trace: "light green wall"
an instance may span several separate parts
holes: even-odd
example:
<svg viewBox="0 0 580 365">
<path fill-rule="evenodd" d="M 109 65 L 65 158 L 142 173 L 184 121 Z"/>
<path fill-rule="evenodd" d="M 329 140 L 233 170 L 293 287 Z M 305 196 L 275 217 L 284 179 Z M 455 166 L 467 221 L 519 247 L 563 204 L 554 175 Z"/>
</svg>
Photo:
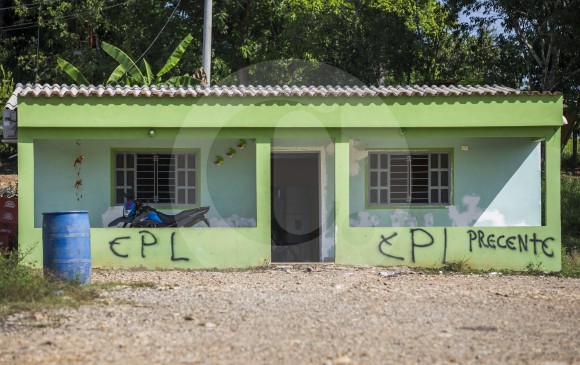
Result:
<svg viewBox="0 0 580 365">
<path fill-rule="evenodd" d="M 375 97 L 316 97 L 310 98 L 216 97 L 185 98 L 109 97 L 97 98 L 75 97 L 51 98 L 27 96 L 19 98 L 19 127 L 49 128 L 70 127 L 76 128 L 179 127 L 213 128 L 220 127 L 281 127 L 285 124 L 291 128 L 312 128 L 399 127 L 464 127 L 561 126 L 561 111 L 554 107 L 561 102 L 561 95 L 531 96 L 396 97 L 383 98 Z"/>
<path fill-rule="evenodd" d="M 226 214 L 247 214 L 257 222 L 263 222 L 250 227 L 235 228 L 231 227 L 163 229 L 91 228 L 91 250 L 94 267 L 201 268 L 244 267 L 262 265 L 270 261 L 270 227 L 265 222 L 270 222 L 270 174 L 270 140 L 259 136 L 252 140 L 247 134 L 248 147 L 218 168 L 213 163 L 213 154 L 239 141 L 233 138 L 220 139 L 215 131 L 204 135 L 217 137 L 216 141 L 187 139 L 188 147 L 194 144 L 202 151 L 203 157 L 212 156 L 201 164 L 206 167 L 202 177 L 201 205 L 208 204 L 213 208 L 209 216 L 215 224 L 216 220 L 232 218 Z M 22 209 L 30 213 L 20 220 L 19 248 L 24 251 L 34 248 L 26 259 L 39 266 L 42 261 L 42 228 L 34 228 L 34 221 L 44 209 L 52 211 L 89 208 L 92 226 L 100 226 L 100 212 L 110 204 L 110 159 L 109 147 L 122 143 L 127 146 L 144 146 L 148 148 L 168 148 L 167 141 L 154 141 L 150 139 L 124 140 L 129 134 L 112 134 L 113 141 L 95 140 L 83 140 L 83 179 L 94 180 L 95 184 L 87 184 L 82 192 L 92 196 L 77 203 L 70 181 L 72 164 L 66 156 L 72 151 L 76 155 L 76 140 L 37 140 L 33 143 L 27 141 L 27 131 L 23 129 L 20 136 L 19 149 L 19 161 L 26 166 L 35 166 L 36 170 L 21 168 L 19 192 L 25 205 Z M 221 188 L 219 192 L 213 191 L 212 180 L 217 184 L 227 183 L 228 189 Z M 172 141 L 176 148 L 183 148 L 184 140 Z M 63 177 L 51 170 L 62 171 Z M 52 197 L 49 191 L 46 186 L 53 188 Z M 104 193 L 104 198 L 92 197 Z M 67 137 L 67 133 L 60 133 L 60 137 Z M 49 157 L 54 157 L 55 161 L 51 162 Z M 191 135 L 184 130 L 183 135 Z"/>
<path fill-rule="evenodd" d="M 336 261 L 347 264 L 401 265 L 437 267 L 453 262 L 465 262 L 472 267 L 485 270 L 494 269 L 505 269 L 522 270 L 530 264 L 540 265 L 543 270 L 559 271 L 561 267 L 561 251 L 559 189 L 559 148 L 560 134 L 558 129 L 546 139 L 546 226 L 526 227 L 369 227 L 351 227 L 350 222 L 351 205 L 350 188 L 350 166 L 346 164 L 336 164 L 336 216 L 337 228 Z M 340 161 L 347 161 L 351 152 L 348 133 L 345 133 L 336 145 L 336 158 Z M 514 156 L 521 155 L 521 151 L 513 151 Z"/>
<path fill-rule="evenodd" d="M 231 228 L 152 229 L 142 233 L 136 229 L 90 229 L 94 267 L 211 268 L 259 266 L 270 259 L 270 154 L 272 146 L 303 147 L 308 144 L 319 147 L 334 139 L 334 151 L 325 150 L 328 196 L 334 193 L 334 213 L 330 197 L 324 201 L 329 223 L 334 214 L 334 236 L 336 263 L 348 264 L 440 266 L 444 261 L 464 260 L 479 269 L 500 268 L 524 269 L 529 262 L 542 262 L 543 269 L 560 270 L 559 131 L 561 123 L 561 96 L 544 96 L 352 98 L 133 98 L 64 98 L 26 97 L 19 99 L 19 245 L 23 251 L 36 247 L 28 259 L 41 265 L 41 228 L 34 228 L 43 210 L 106 208 L 110 192 L 109 148 L 119 143 L 140 147 L 195 143 L 203 155 L 206 177 L 202 171 L 202 205 L 210 195 L 213 203 L 224 204 L 223 208 L 212 208 L 212 213 L 225 217 L 241 205 L 256 217 L 257 227 Z M 351 192 L 361 181 L 350 177 L 350 139 L 370 140 L 380 138 L 385 146 L 402 135 L 415 146 L 437 145 L 454 148 L 455 183 L 462 193 L 482 193 L 481 202 L 515 219 L 538 222 L 537 181 L 532 168 L 537 163 L 535 139 L 546 138 L 546 227 L 416 227 L 422 229 L 394 227 L 350 227 L 351 213 L 359 210 L 360 199 L 353 199 Z M 244 152 L 252 172 L 244 170 L 230 171 L 225 169 L 229 160 L 218 170 L 210 170 L 214 153 L 224 149 L 220 143 L 241 138 L 256 139 L 254 161 L 250 150 Z M 76 205 L 72 164 L 76 150 L 68 145 L 77 139 L 82 139 L 88 155 L 83 169 L 87 207 Z M 501 159 L 501 181 L 494 181 L 494 189 L 483 189 L 479 179 L 486 177 L 482 171 L 474 170 L 471 162 L 490 165 L 488 154 L 479 152 L 479 148 L 492 149 L 489 154 Z M 519 201 L 529 205 L 531 211 L 519 216 L 509 205 L 519 180 L 528 176 L 534 183 L 525 190 L 535 198 L 518 196 Z M 506 240 L 527 239 L 528 250 L 506 246 Z M 456 148 L 465 142 L 471 146 L 465 157 Z M 253 182 L 253 188 L 247 197 L 238 195 L 242 185 L 244 193 Z M 156 138 L 146 136 L 149 128 L 156 128 Z M 91 223 L 97 226 L 99 213 L 92 213 Z M 106 194 L 105 203 L 95 196 Z M 212 147 L 208 141 L 216 139 L 220 141 Z M 152 234 L 158 242 L 150 246 Z M 510 166 L 516 176 L 508 177 Z M 329 233 L 331 229 L 328 222 L 324 230 Z M 51 157 L 55 158 L 53 171 Z"/>
<path fill-rule="evenodd" d="M 531 137 L 509 138 L 422 138 L 401 136 L 397 138 L 355 138 L 349 140 L 350 172 L 350 226 L 357 226 L 511 226 L 534 226 L 541 225 L 541 200 L 540 149 L 539 142 L 533 141 Z M 451 152 L 452 200 L 450 206 L 422 207 L 400 205 L 387 207 L 368 207 L 367 201 L 368 150 L 375 151 L 400 151 L 409 150 L 432 151 L 447 151 Z M 466 146 L 469 150 L 463 151 L 462 146 Z"/>
<path fill-rule="evenodd" d="M 255 226 L 256 220 L 256 148 L 255 139 L 249 139 L 247 147 L 240 151 L 232 158 L 226 157 L 225 152 L 238 143 L 238 139 L 184 139 L 170 140 L 155 138 L 143 140 L 134 140 L 122 139 L 112 140 L 39 140 L 35 142 L 34 158 L 35 164 L 35 227 L 42 227 L 42 212 L 68 210 L 85 210 L 89 212 L 91 227 L 103 227 L 101 215 L 113 206 L 112 188 L 114 177 L 111 164 L 113 150 L 151 150 L 176 151 L 192 149 L 200 154 L 201 167 L 198 177 L 200 185 L 199 206 L 211 206 L 208 217 L 214 226 Z M 78 141 L 82 152 L 85 157 L 82 163 L 81 175 L 83 183 L 82 188 L 82 199 L 77 200 L 74 184 L 77 178 L 73 163 L 78 153 Z M 221 166 L 217 166 L 213 163 L 217 154 L 224 156 L 225 160 Z M 175 207 L 173 211 L 180 211 L 186 207 Z M 172 213 L 171 209 L 164 209 L 165 212 Z"/>
</svg>

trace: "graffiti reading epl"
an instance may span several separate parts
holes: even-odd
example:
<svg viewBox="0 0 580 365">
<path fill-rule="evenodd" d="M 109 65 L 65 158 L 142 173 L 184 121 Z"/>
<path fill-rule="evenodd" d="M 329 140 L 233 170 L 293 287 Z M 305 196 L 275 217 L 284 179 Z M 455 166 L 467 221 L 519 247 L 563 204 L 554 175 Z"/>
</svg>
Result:
<svg viewBox="0 0 580 365">
<path fill-rule="evenodd" d="M 141 257 L 144 258 L 146 257 L 145 253 L 146 247 L 155 245 L 159 243 L 158 239 L 154 234 L 149 231 L 145 230 L 139 231 L 141 242 Z M 115 256 L 123 258 L 128 258 L 129 254 L 123 253 L 122 249 L 123 241 L 131 239 L 131 236 L 124 236 L 122 237 L 118 237 L 109 242 L 109 246 L 111 251 Z M 177 257 L 175 253 L 175 232 L 172 232 L 170 240 L 171 250 L 171 261 L 189 261 L 189 258 L 185 257 Z"/>
<path fill-rule="evenodd" d="M 526 252 L 533 250 L 534 256 L 540 253 L 550 258 L 554 256 L 553 250 L 549 247 L 549 243 L 556 240 L 552 237 L 547 237 L 543 239 L 535 233 L 531 234 L 503 235 L 487 234 L 480 230 L 467 230 L 469 248 L 469 252 L 473 252 L 475 248 L 483 249 L 502 250 L 508 250 L 520 252 Z M 410 228 L 410 258 L 411 262 L 415 263 L 417 254 L 421 249 L 429 247 L 436 243 L 434 236 L 426 230 L 421 228 Z M 397 231 L 387 236 L 381 235 L 378 247 L 380 253 L 385 256 L 400 261 L 405 261 L 405 257 L 395 255 L 388 252 L 394 244 L 391 240 L 398 236 Z M 447 229 L 443 227 L 443 249 L 442 264 L 448 264 L 447 260 L 447 248 L 448 242 L 447 233 Z"/>
</svg>

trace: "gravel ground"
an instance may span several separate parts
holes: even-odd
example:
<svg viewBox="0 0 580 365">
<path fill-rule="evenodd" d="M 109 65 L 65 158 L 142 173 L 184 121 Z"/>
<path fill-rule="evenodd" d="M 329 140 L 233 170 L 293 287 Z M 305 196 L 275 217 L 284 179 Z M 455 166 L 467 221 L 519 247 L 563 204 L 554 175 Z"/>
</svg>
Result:
<svg viewBox="0 0 580 365">
<path fill-rule="evenodd" d="M 424 275 L 405 268 L 393 269 L 326 265 L 317 267 L 297 266 L 274 266 L 264 269 L 235 272 L 94 270 L 93 282 L 117 283 L 104 290 L 96 303 L 80 307 L 16 314 L 0 322 L 0 364 L 329 364 L 434 364 L 441 363 L 480 364 L 580 364 L 580 280 L 551 277 L 494 275 Z M 141 283 L 154 283 L 149 288 Z"/>
</svg>

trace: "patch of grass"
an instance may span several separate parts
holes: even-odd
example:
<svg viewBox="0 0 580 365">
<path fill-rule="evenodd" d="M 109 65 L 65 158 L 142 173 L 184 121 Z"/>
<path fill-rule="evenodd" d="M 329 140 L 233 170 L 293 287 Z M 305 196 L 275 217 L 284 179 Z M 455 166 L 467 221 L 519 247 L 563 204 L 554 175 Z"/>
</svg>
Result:
<svg viewBox="0 0 580 365">
<path fill-rule="evenodd" d="M 575 250 L 570 252 L 566 252 L 565 253 L 563 249 L 562 258 L 562 266 L 561 275 L 565 277 L 580 278 L 580 250 Z"/>
<path fill-rule="evenodd" d="M 532 275 L 544 275 L 545 273 L 543 269 L 542 271 L 542 264 L 544 264 L 540 261 L 541 262 L 530 262 L 526 265 L 525 270 L 525 274 Z"/>
<path fill-rule="evenodd" d="M 468 263 L 469 259 L 464 259 L 460 260 L 449 262 L 447 264 L 440 268 L 440 271 L 447 272 L 466 273 L 470 272 L 474 272 L 474 270 L 469 267 Z"/>
<path fill-rule="evenodd" d="M 562 245 L 568 253 L 576 250 L 580 250 L 580 178 L 574 177 L 567 175 L 563 175 L 561 179 L 561 201 L 562 223 Z"/>
<path fill-rule="evenodd" d="M 156 288 L 157 284 L 149 282 L 106 282 L 100 283 L 91 284 L 92 288 L 111 291 L 118 290 L 128 287 L 135 288 Z"/>
<path fill-rule="evenodd" d="M 23 261 L 27 254 L 12 253 L 7 257 L 0 256 L 0 317 L 18 311 L 35 309 L 44 307 L 61 306 L 76 306 L 94 299 L 98 296 L 97 290 L 90 286 L 81 284 L 75 281 L 63 281 L 50 280 L 44 277 L 42 270 L 33 268 L 23 263 Z"/>
</svg>

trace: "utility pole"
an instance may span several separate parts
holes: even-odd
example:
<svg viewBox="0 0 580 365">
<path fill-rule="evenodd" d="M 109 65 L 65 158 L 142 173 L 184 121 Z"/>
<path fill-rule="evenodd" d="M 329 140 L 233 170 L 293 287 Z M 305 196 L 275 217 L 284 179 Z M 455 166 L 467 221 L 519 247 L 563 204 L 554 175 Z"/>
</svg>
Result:
<svg viewBox="0 0 580 365">
<path fill-rule="evenodd" d="M 210 86 L 211 82 L 211 43 L 212 21 L 212 0 L 205 0 L 204 13 L 203 41 L 202 62 L 202 66 L 205 73 L 206 74 L 207 86 Z"/>
</svg>

